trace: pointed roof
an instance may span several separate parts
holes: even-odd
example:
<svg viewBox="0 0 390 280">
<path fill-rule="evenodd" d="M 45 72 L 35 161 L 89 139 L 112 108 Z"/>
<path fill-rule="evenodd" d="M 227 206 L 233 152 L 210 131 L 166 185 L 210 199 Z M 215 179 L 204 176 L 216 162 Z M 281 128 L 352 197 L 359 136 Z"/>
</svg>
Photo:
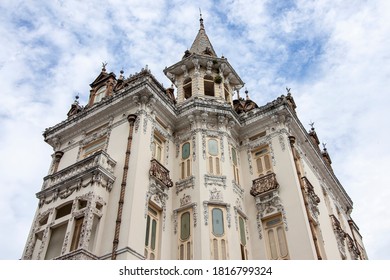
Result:
<svg viewBox="0 0 390 280">
<path fill-rule="evenodd" d="M 193 53 L 198 54 L 209 55 L 213 57 L 217 57 L 217 56 L 211 43 L 207 35 L 204 27 L 202 15 L 200 15 L 200 28 L 198 33 L 189 51 L 192 55 Z"/>
<path fill-rule="evenodd" d="M 92 87 L 93 87 L 98 84 L 106 80 L 110 77 L 116 78 L 116 76 L 113 72 L 109 73 L 106 72 L 106 68 L 107 63 L 102 63 L 102 68 L 101 72 L 98 76 L 90 85 Z"/>
</svg>

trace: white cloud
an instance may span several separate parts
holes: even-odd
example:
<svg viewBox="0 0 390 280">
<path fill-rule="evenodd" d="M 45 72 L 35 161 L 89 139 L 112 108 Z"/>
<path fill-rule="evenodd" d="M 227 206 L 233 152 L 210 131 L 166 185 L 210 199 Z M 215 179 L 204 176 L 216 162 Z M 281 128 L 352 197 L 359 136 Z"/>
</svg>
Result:
<svg viewBox="0 0 390 280">
<path fill-rule="evenodd" d="M 303 0 L 283 2 L 283 6 L 275 6 L 274 1 L 250 1 L 242 0 L 189 2 L 180 0 L 166 1 L 110 1 L 1 1 L 0 8 L 3 12 L 0 21 L 0 73 L 2 80 L 0 111 L 0 153 L 4 160 L 0 164 L 1 190 L 0 209 L 4 215 L 0 219 L 0 227 L 9 229 L 0 233 L 0 258 L 16 259 L 21 256 L 37 201 L 33 194 L 39 190 L 50 163 L 51 148 L 43 141 L 41 134 L 44 129 L 64 120 L 76 93 L 81 93 L 81 102 L 85 104 L 89 93 L 89 85 L 100 72 L 101 61 L 108 61 L 108 70 L 117 73 L 123 68 L 126 76 L 136 72 L 147 64 L 157 78 L 165 84 L 169 83 L 162 73 L 163 68 L 177 62 L 191 45 L 199 27 L 199 6 L 202 10 L 207 33 L 218 55 L 225 55 L 246 84 L 251 96 L 260 106 L 285 93 L 285 86 L 291 87 L 304 126 L 313 120 L 320 139 L 326 143 L 332 159 L 335 172 L 355 203 L 353 215 L 362 232 L 369 256 L 373 258 L 389 258 L 390 243 L 386 240 L 390 225 L 384 218 L 390 215 L 385 203 L 390 197 L 386 186 L 390 178 L 386 169 L 390 154 L 386 144 L 389 134 L 387 126 L 389 96 L 385 83 L 390 78 L 390 23 L 387 19 L 390 9 L 390 1 L 307 1 Z M 9 236 L 8 231 L 18 233 Z"/>
</svg>

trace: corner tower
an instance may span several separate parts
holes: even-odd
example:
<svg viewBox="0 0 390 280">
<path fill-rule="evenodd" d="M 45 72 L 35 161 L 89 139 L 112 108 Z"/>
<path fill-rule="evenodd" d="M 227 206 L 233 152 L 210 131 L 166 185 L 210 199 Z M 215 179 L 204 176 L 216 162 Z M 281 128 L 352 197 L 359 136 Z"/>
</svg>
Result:
<svg viewBox="0 0 390 280">
<path fill-rule="evenodd" d="M 177 97 L 178 103 L 182 103 L 188 99 L 195 97 L 216 99 L 221 102 L 226 102 L 232 105 L 232 97 L 235 91 L 243 87 L 244 83 L 238 75 L 225 57 L 218 57 L 206 33 L 202 16 L 201 14 L 200 19 L 200 28 L 196 37 L 190 49 L 185 51 L 182 60 L 164 70 L 165 74 L 177 88 Z"/>
</svg>

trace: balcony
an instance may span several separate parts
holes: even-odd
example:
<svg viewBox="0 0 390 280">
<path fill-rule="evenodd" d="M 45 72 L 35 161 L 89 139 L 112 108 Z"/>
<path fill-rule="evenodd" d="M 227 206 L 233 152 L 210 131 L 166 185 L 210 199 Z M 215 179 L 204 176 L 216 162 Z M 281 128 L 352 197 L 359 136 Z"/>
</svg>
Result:
<svg viewBox="0 0 390 280">
<path fill-rule="evenodd" d="M 275 173 L 270 173 L 266 175 L 265 175 L 253 180 L 252 187 L 250 191 L 250 194 L 255 197 L 259 195 L 261 195 L 274 190 L 277 190 L 279 186 L 278 182 L 277 182 Z"/>
<path fill-rule="evenodd" d="M 151 165 L 150 169 L 149 174 L 153 177 L 164 186 L 168 188 L 172 187 L 173 185 L 173 181 L 170 179 L 169 174 L 169 170 L 167 169 L 162 165 L 155 159 L 152 159 L 151 161 Z"/>
<path fill-rule="evenodd" d="M 100 151 L 78 162 L 55 173 L 45 177 L 42 189 L 37 195 L 38 198 L 47 198 L 53 194 L 62 195 L 79 188 L 84 187 L 90 183 L 97 182 L 99 183 L 110 191 L 115 180 L 114 172 L 113 171 L 116 163 L 105 151 Z"/>
</svg>

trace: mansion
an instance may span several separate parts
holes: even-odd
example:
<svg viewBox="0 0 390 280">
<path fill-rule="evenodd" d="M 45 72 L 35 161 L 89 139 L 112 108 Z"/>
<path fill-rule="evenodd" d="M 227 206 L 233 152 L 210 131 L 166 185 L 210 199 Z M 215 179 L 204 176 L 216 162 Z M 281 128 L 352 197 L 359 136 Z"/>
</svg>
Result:
<svg viewBox="0 0 390 280">
<path fill-rule="evenodd" d="M 88 104 L 81 106 L 77 100 L 72 104 L 65 120 L 45 130 L 44 139 L 53 149 L 50 170 L 37 194 L 38 204 L 22 259 L 139 260 L 143 259 L 178 260 L 274 260 L 278 259 L 313 260 L 348 260 L 367 259 L 359 229 L 351 217 L 353 203 L 333 171 L 330 157 L 326 149 L 320 147 L 320 141 L 313 126 L 308 132 L 297 117 L 295 101 L 290 91 L 267 104 L 257 104 L 249 98 L 248 92 L 240 93 L 245 84 L 225 57 L 217 55 L 207 35 L 201 17 L 199 31 L 190 49 L 185 52 L 181 60 L 163 70 L 173 86 L 166 88 L 146 68 L 126 78 L 122 70 L 118 77 L 103 66 L 101 72 L 91 84 Z"/>
</svg>

